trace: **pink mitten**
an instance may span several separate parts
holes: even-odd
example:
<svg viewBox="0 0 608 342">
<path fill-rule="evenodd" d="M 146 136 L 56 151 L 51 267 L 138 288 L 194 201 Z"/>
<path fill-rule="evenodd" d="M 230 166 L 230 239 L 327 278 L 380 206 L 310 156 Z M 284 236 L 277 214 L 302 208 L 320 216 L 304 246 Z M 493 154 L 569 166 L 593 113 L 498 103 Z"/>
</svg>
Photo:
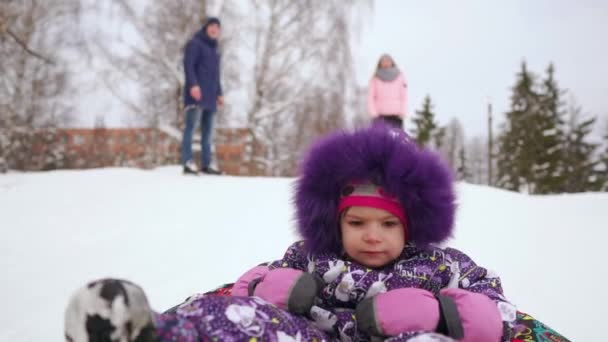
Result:
<svg viewBox="0 0 608 342">
<path fill-rule="evenodd" d="M 437 297 L 432 293 L 423 289 L 411 288 L 404 288 L 390 291 L 365 300 L 358 305 L 356 312 L 359 329 L 373 336 L 395 336 L 405 332 L 426 331 L 435 331 L 464 342 L 487 342 L 500 341 L 502 333 L 502 326 L 500 314 L 496 305 L 491 299 L 484 295 L 460 289 L 443 289 Z"/>
<path fill-rule="evenodd" d="M 302 271 L 290 268 L 280 268 L 269 271 L 267 266 L 259 266 L 244 274 L 235 284 L 232 293 L 233 295 L 242 296 L 257 296 L 269 302 L 282 309 L 285 309 L 296 314 L 304 314 L 308 313 L 313 304 L 314 299 L 319 291 L 324 285 L 321 279 L 310 274 Z"/>
<path fill-rule="evenodd" d="M 299 270 L 288 268 L 279 268 L 271 271 L 256 285 L 253 294 L 281 308 L 296 314 L 307 314 L 312 306 L 315 298 L 324 285 L 321 279 L 310 274 Z"/>
<path fill-rule="evenodd" d="M 500 340 L 502 336 L 502 319 L 496 303 L 484 294 L 476 293 L 457 288 L 446 289 L 439 291 L 441 295 L 451 298 L 456 305 L 464 333 L 463 342 L 469 342 L 486 341 L 491 342 Z"/>
<path fill-rule="evenodd" d="M 438 301 L 432 293 L 426 290 L 415 288 L 402 288 L 379 294 L 375 297 L 363 300 L 357 307 L 356 314 L 359 329 L 373 336 L 396 336 L 403 332 L 426 331 L 435 331 L 440 317 Z"/>
<path fill-rule="evenodd" d="M 261 266 L 257 266 L 251 269 L 244 274 L 237 280 L 233 286 L 232 291 L 232 296 L 249 296 L 249 290 L 250 284 L 258 279 L 262 279 L 269 271 L 269 267 L 262 265 Z"/>
</svg>

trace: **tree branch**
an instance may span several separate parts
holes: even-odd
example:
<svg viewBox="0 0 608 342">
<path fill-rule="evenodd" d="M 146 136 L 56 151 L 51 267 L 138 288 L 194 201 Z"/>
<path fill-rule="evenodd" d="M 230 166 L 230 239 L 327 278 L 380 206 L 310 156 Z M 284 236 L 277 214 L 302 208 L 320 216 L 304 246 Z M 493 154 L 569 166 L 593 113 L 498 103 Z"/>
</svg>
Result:
<svg viewBox="0 0 608 342">
<path fill-rule="evenodd" d="M 12 37 L 15 42 L 25 51 L 29 54 L 51 65 L 55 65 L 55 62 L 51 59 L 33 50 L 21 39 L 10 29 L 5 30 L 11 38 Z"/>
</svg>

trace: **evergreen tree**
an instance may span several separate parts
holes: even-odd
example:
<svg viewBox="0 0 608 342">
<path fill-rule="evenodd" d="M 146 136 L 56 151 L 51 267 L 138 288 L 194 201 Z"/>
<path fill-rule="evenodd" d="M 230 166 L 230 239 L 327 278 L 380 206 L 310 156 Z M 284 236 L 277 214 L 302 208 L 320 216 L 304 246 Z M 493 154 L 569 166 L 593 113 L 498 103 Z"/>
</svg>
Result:
<svg viewBox="0 0 608 342">
<path fill-rule="evenodd" d="M 435 129 L 433 136 L 434 143 L 437 150 L 441 150 L 445 144 L 446 128 L 447 127 L 443 126 Z"/>
<path fill-rule="evenodd" d="M 600 191 L 603 185 L 602 173 L 598 168 L 600 160 L 595 159 L 595 152 L 599 145 L 588 141 L 588 136 L 592 132 L 596 117 L 581 120 L 581 112 L 580 108 L 572 108 L 570 115 L 565 150 L 563 154 L 563 161 L 565 165 L 564 175 L 563 173 L 562 191 L 571 193 L 575 192 Z"/>
<path fill-rule="evenodd" d="M 435 115 L 433 112 L 433 105 L 431 99 L 429 95 L 427 95 L 424 100 L 422 109 L 420 111 L 416 111 L 416 115 L 413 120 L 415 126 L 411 133 L 419 147 L 430 147 L 431 139 L 434 138 L 434 133 L 436 133 L 437 125 L 435 121 Z"/>
<path fill-rule="evenodd" d="M 535 81 L 536 77 L 527 68 L 524 62 L 518 75 L 511 100 L 511 109 L 507 114 L 507 121 L 498 139 L 499 149 L 497 158 L 498 174 L 498 185 L 507 189 L 540 194 L 555 193 L 561 191 L 564 178 L 564 171 L 563 156 L 565 136 L 563 129 L 564 104 L 561 98 L 564 92 L 559 87 L 555 78 L 555 68 L 551 63 L 546 71 L 546 76 L 538 86 Z"/>
<path fill-rule="evenodd" d="M 527 147 L 530 157 L 533 161 L 532 173 L 532 181 L 534 184 L 534 192 L 541 194 L 555 193 L 560 191 L 564 177 L 563 176 L 564 168 L 562 155 L 564 150 L 564 143 L 565 137 L 563 129 L 564 104 L 561 98 L 565 91 L 560 90 L 554 76 L 556 70 L 551 63 L 546 70 L 546 77 L 543 81 L 541 86 L 538 111 L 533 114 L 533 125 L 528 128 L 527 135 L 535 139 L 527 141 Z"/>
<path fill-rule="evenodd" d="M 603 138 L 604 150 L 600 157 L 600 165 L 599 169 L 600 177 L 602 184 L 601 191 L 608 191 L 608 120 L 605 127 L 605 132 Z"/>
<path fill-rule="evenodd" d="M 533 173 L 534 155 L 529 145 L 534 143 L 538 134 L 534 129 L 534 115 L 539 109 L 539 95 L 535 89 L 535 76 L 528 71 L 524 61 L 517 76 L 516 83 L 512 90 L 510 111 L 506 113 L 506 122 L 503 126 L 497 140 L 498 144 L 496 185 L 509 190 L 518 191 L 526 190 L 534 193 Z"/>
</svg>

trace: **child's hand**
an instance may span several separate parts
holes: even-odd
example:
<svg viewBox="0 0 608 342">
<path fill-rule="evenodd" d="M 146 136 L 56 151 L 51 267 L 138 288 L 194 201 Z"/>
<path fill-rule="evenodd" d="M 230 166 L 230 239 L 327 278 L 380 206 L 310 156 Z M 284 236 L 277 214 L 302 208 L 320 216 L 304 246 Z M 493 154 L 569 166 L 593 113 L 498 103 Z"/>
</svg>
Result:
<svg viewBox="0 0 608 342">
<path fill-rule="evenodd" d="M 254 286 L 256 282 L 263 278 L 269 272 L 269 268 L 264 265 L 254 267 L 241 276 L 239 278 L 235 283 L 232 289 L 232 296 L 250 296 L 250 287 Z"/>
<path fill-rule="evenodd" d="M 452 299 L 456 306 L 460 318 L 464 333 L 464 337 L 463 342 L 486 341 L 500 341 L 502 334 L 502 319 L 497 304 L 486 295 L 457 288 L 449 288 L 440 291 L 440 295 Z"/>
<path fill-rule="evenodd" d="M 295 314 L 307 314 L 314 303 L 314 299 L 319 291 L 324 285 L 321 279 L 311 274 L 299 270 L 288 268 L 279 268 L 268 272 L 257 284 L 253 290 L 253 295 L 257 296 L 275 305 L 280 308 L 285 309 Z"/>
<path fill-rule="evenodd" d="M 441 291 L 442 305 L 433 293 L 422 289 L 412 288 L 404 288 L 390 291 L 365 300 L 358 305 L 356 312 L 359 329 L 373 336 L 395 336 L 405 332 L 428 331 L 436 331 L 464 342 L 485 341 L 491 342 L 500 340 L 502 333 L 502 321 L 496 304 L 485 295 L 471 292 L 460 289 L 446 289 Z"/>
<path fill-rule="evenodd" d="M 439 309 L 438 302 L 434 295 L 430 292 L 422 289 L 414 288 L 402 288 L 379 294 L 375 297 L 364 300 L 357 306 L 356 315 L 359 329 L 371 335 L 378 336 L 395 336 L 404 332 L 427 331 L 435 331 L 439 318 Z"/>
</svg>

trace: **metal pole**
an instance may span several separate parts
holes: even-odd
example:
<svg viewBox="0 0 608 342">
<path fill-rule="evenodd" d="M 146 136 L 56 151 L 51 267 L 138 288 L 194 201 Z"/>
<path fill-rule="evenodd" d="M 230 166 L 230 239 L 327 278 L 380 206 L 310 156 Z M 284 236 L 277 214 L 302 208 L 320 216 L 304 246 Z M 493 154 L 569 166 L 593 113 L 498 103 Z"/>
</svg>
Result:
<svg viewBox="0 0 608 342">
<path fill-rule="evenodd" d="M 493 184 L 493 145 L 492 124 L 492 106 L 491 102 L 488 102 L 488 183 L 491 187 Z"/>
</svg>

